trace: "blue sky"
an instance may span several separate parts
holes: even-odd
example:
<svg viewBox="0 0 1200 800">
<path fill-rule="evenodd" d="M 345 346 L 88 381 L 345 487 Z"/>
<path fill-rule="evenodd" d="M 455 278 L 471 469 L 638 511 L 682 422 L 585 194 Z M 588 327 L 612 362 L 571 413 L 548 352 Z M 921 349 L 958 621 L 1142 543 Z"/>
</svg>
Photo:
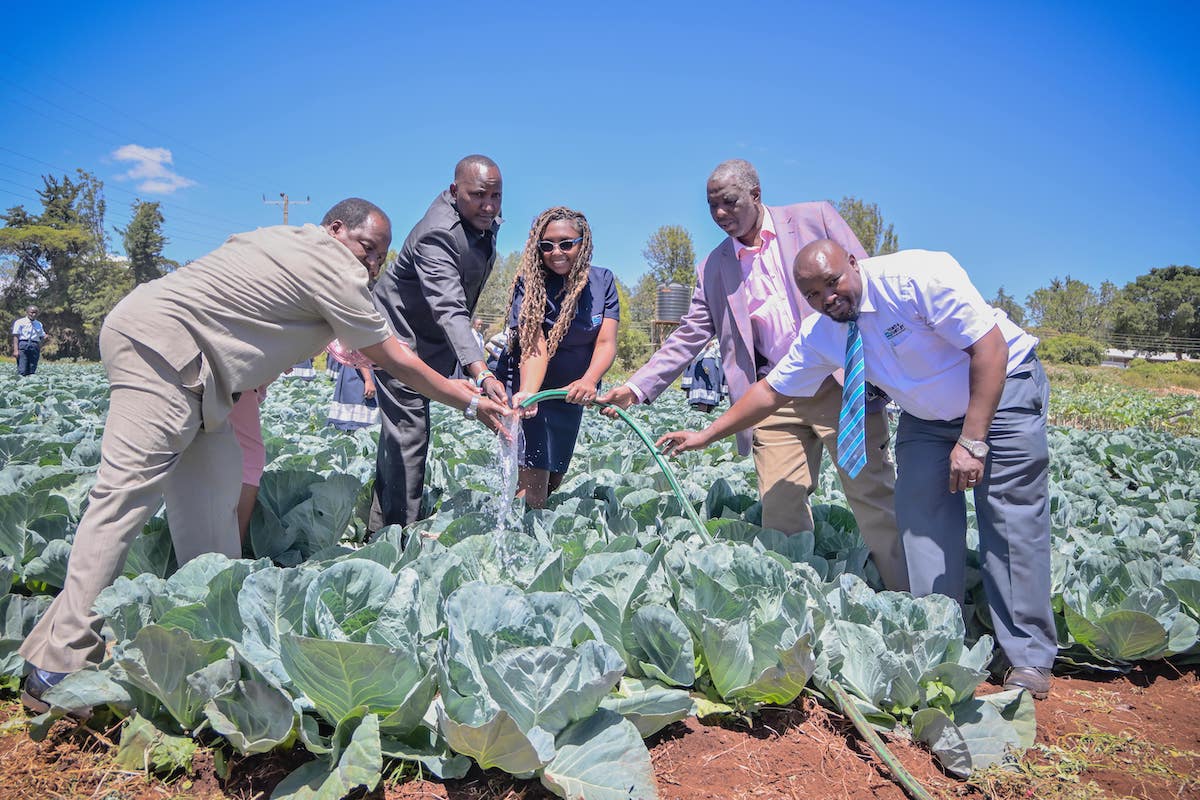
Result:
<svg viewBox="0 0 1200 800">
<path fill-rule="evenodd" d="M 877 203 L 905 246 L 949 250 L 989 298 L 1000 284 L 1020 299 L 1056 275 L 1122 284 L 1153 266 L 1200 263 L 1200 3 L 801 3 L 418 4 L 90 3 L 11 4 L 0 40 L 0 206 L 35 203 L 40 174 L 86 168 L 106 181 L 110 227 L 126 223 L 132 198 L 163 200 L 170 257 L 185 261 L 216 247 L 228 233 L 280 222 L 280 208 L 262 203 L 282 192 L 313 203 L 292 208 L 291 222 L 315 221 L 342 196 L 364 195 L 390 212 L 397 244 L 450 179 L 453 163 L 468 152 L 484 152 L 499 161 L 506 182 L 501 251 L 519 249 L 535 213 L 557 203 L 581 208 L 593 222 L 596 261 L 631 283 L 646 269 L 640 253 L 650 233 L 665 223 L 688 227 L 701 258 L 724 236 L 707 216 L 704 178 L 723 159 L 743 156 L 757 165 L 769 205 L 854 195 Z"/>
</svg>

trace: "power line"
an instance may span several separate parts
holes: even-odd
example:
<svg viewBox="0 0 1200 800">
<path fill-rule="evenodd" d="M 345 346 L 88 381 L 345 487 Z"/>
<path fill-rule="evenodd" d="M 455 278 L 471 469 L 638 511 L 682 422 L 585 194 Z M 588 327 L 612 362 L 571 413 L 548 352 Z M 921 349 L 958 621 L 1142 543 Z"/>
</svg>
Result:
<svg viewBox="0 0 1200 800">
<path fill-rule="evenodd" d="M 226 224 L 231 224 L 241 228 L 247 224 L 243 221 L 236 221 L 216 215 L 187 208 L 172 201 L 158 200 L 162 205 L 186 213 L 207 217 Z M 19 152 L 0 144 L 0 151 L 8 152 L 19 157 L 42 165 L 69 175 L 71 170 Z M 141 195 L 137 193 L 119 186 L 106 185 L 105 189 L 123 193 L 140 200 Z M 27 174 L 35 174 L 20 169 L 16 170 Z"/>
<path fill-rule="evenodd" d="M 242 183 L 241 179 L 233 177 L 234 169 L 216 157 L 168 132 L 134 116 L 126 111 L 118 108 L 56 78 L 49 77 L 50 80 L 129 121 L 149 130 L 159 136 L 200 155 L 214 164 L 220 166 L 224 182 L 255 192 L 249 184 Z M 74 110 L 54 102 L 31 90 L 8 81 L 8 85 L 21 91 L 52 107 L 68 113 L 121 139 L 131 139 L 126 132 L 118 131 Z M 25 105 L 30 110 L 53 119 L 44 113 Z M 90 131 L 82 131 L 89 135 L 96 136 Z"/>
<path fill-rule="evenodd" d="M 41 202 L 36 198 L 32 198 L 27 195 L 16 192 L 0 187 L 0 193 L 2 193 L 21 198 L 31 202 Z"/>
<path fill-rule="evenodd" d="M 181 239 L 203 244 L 210 244 L 213 238 L 223 241 L 227 237 L 229 232 L 215 227 L 207 227 L 205 223 L 196 223 L 189 220 L 181 220 L 174 218 L 166 218 L 163 226 L 171 230 L 170 239 Z M 129 212 L 106 210 L 106 227 L 110 226 L 114 228 L 122 224 L 127 225 L 132 216 L 123 219 L 122 214 Z M 25 188 L 25 184 L 0 176 L 0 181 Z M 24 195 L 19 195 L 14 192 L 8 192 L 35 203 L 44 201 Z M 181 235 L 177 233 L 179 226 L 183 226 Z M 207 238 L 193 238 L 198 236 Z"/>
</svg>

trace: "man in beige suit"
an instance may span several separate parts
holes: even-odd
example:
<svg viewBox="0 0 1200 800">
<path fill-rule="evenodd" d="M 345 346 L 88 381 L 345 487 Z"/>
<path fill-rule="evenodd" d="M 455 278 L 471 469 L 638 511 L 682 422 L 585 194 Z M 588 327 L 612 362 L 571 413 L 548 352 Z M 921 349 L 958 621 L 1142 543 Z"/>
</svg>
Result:
<svg viewBox="0 0 1200 800">
<path fill-rule="evenodd" d="M 139 286 L 112 309 L 100 332 L 100 350 L 112 391 L 97 477 L 72 547 L 64 588 L 20 648 L 29 668 L 22 700 L 33 710 L 46 710 L 40 695 L 70 673 L 103 658 L 102 618 L 91 610 L 97 595 L 121 573 L 129 546 L 165 497 L 169 508 L 188 508 L 187 538 L 177 535 L 173 544 L 180 564 L 205 552 L 241 555 L 235 508 L 240 490 L 241 452 L 226 418 L 239 394 L 256 388 L 335 339 L 362 353 L 418 391 L 498 430 L 507 411 L 464 381 L 450 381 L 432 370 L 391 335 L 368 292 L 368 268 L 378 268 L 391 242 L 390 220 L 376 205 L 354 198 L 335 204 L 319 226 L 276 226 L 233 236 L 217 250 L 160 279 Z"/>
</svg>

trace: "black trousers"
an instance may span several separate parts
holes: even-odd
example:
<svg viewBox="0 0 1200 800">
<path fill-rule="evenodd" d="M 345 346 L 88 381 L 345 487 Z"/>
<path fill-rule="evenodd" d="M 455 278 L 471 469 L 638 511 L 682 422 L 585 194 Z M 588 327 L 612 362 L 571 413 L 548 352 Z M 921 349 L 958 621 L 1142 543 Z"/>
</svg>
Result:
<svg viewBox="0 0 1200 800">
<path fill-rule="evenodd" d="M 40 349 L 37 345 L 21 343 L 18 348 L 17 361 L 17 367 L 18 375 L 23 376 L 33 375 L 38 365 L 40 357 Z"/>
<path fill-rule="evenodd" d="M 381 430 L 377 455 L 376 476 L 368 529 L 372 533 L 390 524 L 406 525 L 419 520 L 430 434 L 429 401 L 383 371 L 375 370 L 377 397 L 381 418 Z"/>
</svg>

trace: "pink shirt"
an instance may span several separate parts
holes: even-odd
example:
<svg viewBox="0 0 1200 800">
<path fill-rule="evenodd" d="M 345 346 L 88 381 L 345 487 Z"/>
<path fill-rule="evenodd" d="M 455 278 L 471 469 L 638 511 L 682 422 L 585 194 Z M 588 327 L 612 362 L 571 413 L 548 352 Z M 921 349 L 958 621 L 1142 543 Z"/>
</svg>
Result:
<svg viewBox="0 0 1200 800">
<path fill-rule="evenodd" d="M 742 290 L 745 296 L 752 329 L 755 349 L 767 359 L 765 374 L 785 356 L 799 332 L 802 313 L 796 306 L 786 283 L 790 278 L 788 270 L 784 267 L 770 213 L 764 213 L 761 233 L 762 245 L 756 248 L 748 247 L 736 239 L 732 242 L 735 254 L 742 268 L 743 278 Z"/>
</svg>

